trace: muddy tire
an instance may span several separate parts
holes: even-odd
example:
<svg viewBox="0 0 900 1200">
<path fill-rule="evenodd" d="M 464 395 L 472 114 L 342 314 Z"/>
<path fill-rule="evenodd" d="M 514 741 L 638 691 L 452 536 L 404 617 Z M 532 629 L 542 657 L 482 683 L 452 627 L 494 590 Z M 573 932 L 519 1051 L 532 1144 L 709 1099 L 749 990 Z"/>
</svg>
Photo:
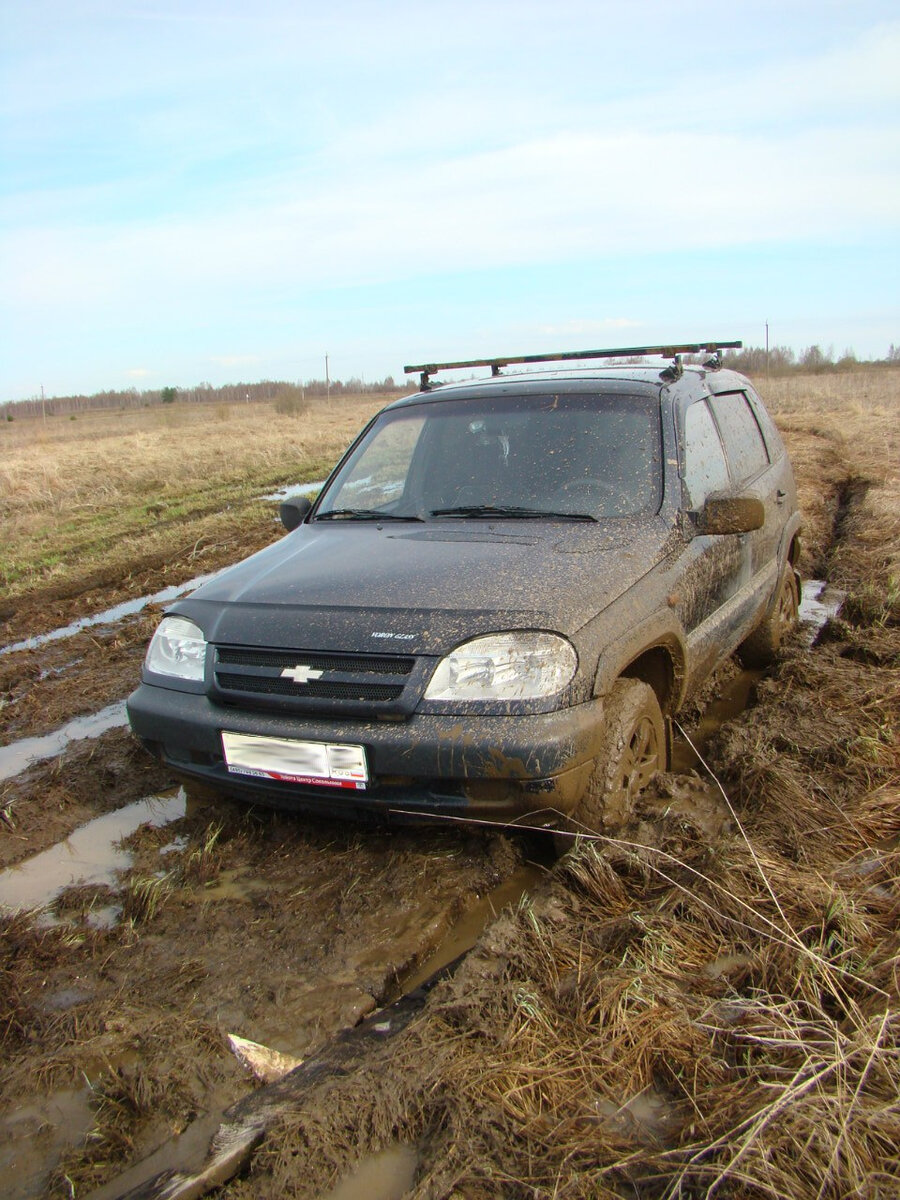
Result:
<svg viewBox="0 0 900 1200">
<path fill-rule="evenodd" d="M 635 798 L 667 764 L 667 741 L 664 721 L 656 695 L 649 685 L 635 679 L 619 679 L 612 688 L 605 707 L 605 727 L 602 745 L 586 790 L 573 812 L 567 826 L 573 832 L 614 832 L 622 827 L 633 813 Z M 572 839 L 563 835 L 556 839 L 557 848 L 561 851 L 571 848 Z"/>
<path fill-rule="evenodd" d="M 785 639 L 798 623 L 799 587 L 793 567 L 788 563 L 783 572 L 775 605 L 772 610 L 742 644 L 737 654 L 746 667 L 767 667 L 774 661 Z"/>
</svg>

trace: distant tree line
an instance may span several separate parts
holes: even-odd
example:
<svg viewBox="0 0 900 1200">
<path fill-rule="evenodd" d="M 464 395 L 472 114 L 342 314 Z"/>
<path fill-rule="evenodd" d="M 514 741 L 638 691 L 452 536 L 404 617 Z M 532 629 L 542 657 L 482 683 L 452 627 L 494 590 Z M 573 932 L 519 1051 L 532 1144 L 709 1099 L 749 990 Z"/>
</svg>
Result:
<svg viewBox="0 0 900 1200">
<path fill-rule="evenodd" d="M 788 346 L 762 347 L 747 347 L 739 351 L 726 351 L 723 356 L 724 365 L 745 374 L 763 375 L 767 371 L 773 375 L 791 373 L 823 373 L 884 366 L 900 365 L 900 348 L 892 343 L 885 359 L 871 360 L 859 360 L 852 348 L 845 349 L 842 355 L 836 357 L 833 346 L 824 348 L 815 343 L 801 351 L 798 355 Z"/>
<path fill-rule="evenodd" d="M 399 393 L 412 390 L 415 385 L 406 380 L 398 383 L 389 375 L 382 380 L 367 381 L 355 376 L 345 381 L 316 379 L 296 383 L 266 380 L 254 383 L 237 383 L 214 387 L 207 381 L 186 389 L 168 386 L 157 389 L 108 390 L 88 395 L 73 395 L 43 399 L 33 398 L 7 403 L 0 411 L 0 418 L 69 415 L 92 410 L 141 408 L 178 402 L 231 404 L 265 402 L 274 403 L 279 413 L 286 414 L 305 412 L 311 402 L 329 396 L 333 399 L 364 394 Z M 739 351 L 726 351 L 723 357 L 724 365 L 746 374 L 822 373 L 867 368 L 900 366 L 900 346 L 892 343 L 885 358 L 872 360 L 859 360 L 851 347 L 836 358 L 833 346 L 823 348 L 815 343 L 797 354 L 788 346 L 747 347 Z M 701 362 L 706 355 L 688 355 L 687 361 Z"/>
<path fill-rule="evenodd" d="M 374 393 L 379 394 L 412 390 L 412 385 L 405 383 L 397 384 L 390 375 L 379 381 L 365 381 L 355 376 L 345 381 L 315 379 L 296 383 L 266 380 L 254 383 L 237 383 L 214 387 L 206 381 L 189 388 L 164 387 L 157 389 L 108 390 L 89 395 L 72 395 L 45 399 L 33 398 L 9 403 L 0 410 L 5 418 L 65 415 L 73 415 L 84 411 L 151 407 L 175 402 L 233 404 L 242 403 L 277 402 L 283 410 L 296 411 L 305 407 L 313 400 L 327 397 L 336 398 Z"/>
</svg>

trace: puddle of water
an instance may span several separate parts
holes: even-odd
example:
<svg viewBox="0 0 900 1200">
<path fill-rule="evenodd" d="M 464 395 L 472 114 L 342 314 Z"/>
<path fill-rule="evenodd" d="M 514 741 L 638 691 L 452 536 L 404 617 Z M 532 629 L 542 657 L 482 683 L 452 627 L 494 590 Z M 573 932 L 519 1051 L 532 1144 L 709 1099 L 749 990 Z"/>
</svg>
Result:
<svg viewBox="0 0 900 1200">
<path fill-rule="evenodd" d="M 74 719 L 59 729 L 46 735 L 22 739 L 0 749 L 0 782 L 19 774 L 35 763 L 58 755 L 72 741 L 98 737 L 109 730 L 127 725 L 126 702 L 122 700 L 110 705 L 96 713 Z"/>
<path fill-rule="evenodd" d="M 263 880 L 248 878 L 244 868 L 231 868 L 220 871 L 215 880 L 206 886 L 192 891 L 188 897 L 191 902 L 202 904 L 213 901 L 229 901 L 239 903 L 251 902 L 260 892 L 272 890 Z"/>
<path fill-rule="evenodd" d="M 41 670 L 37 680 L 40 682 L 52 677 L 58 677 L 83 661 L 83 657 L 79 657 L 57 667 L 53 667 Z"/>
<path fill-rule="evenodd" d="M 699 751 L 703 754 L 713 734 L 726 722 L 739 715 L 748 705 L 750 691 L 763 674 L 762 670 L 745 669 L 725 687 L 721 695 L 709 704 L 698 726 L 690 732 L 691 739 Z M 829 618 L 837 616 L 846 597 L 845 593 L 819 580 L 804 581 L 803 596 L 799 611 L 799 622 L 807 646 L 811 646 Z M 676 772 L 692 770 L 697 764 L 697 758 L 691 746 L 681 737 L 676 737 L 673 748 L 671 769 Z"/>
<path fill-rule="evenodd" d="M 828 620 L 838 615 L 846 597 L 846 593 L 830 586 L 825 581 L 810 580 L 804 582 L 802 598 L 799 611 L 800 626 L 805 636 L 805 643 L 809 646 L 813 645 L 818 634 Z"/>
<path fill-rule="evenodd" d="M 646 1145 L 666 1144 L 669 1128 L 673 1122 L 674 1113 L 670 1104 L 663 1096 L 651 1089 L 647 1089 L 618 1106 L 606 1099 L 597 1100 L 596 1105 L 598 1112 L 629 1137 L 633 1138 Z"/>
<path fill-rule="evenodd" d="M 529 863 L 519 869 L 508 879 L 483 897 L 463 915 L 429 956 L 398 981 L 399 994 L 413 991 L 439 970 L 450 963 L 473 946 L 486 926 L 506 906 L 517 903 L 530 887 L 542 880 L 546 872 L 543 867 Z"/>
<path fill-rule="evenodd" d="M 311 493 L 320 491 L 326 480 L 315 481 L 289 485 L 273 493 L 260 496 L 261 500 L 281 502 Z"/>
<path fill-rule="evenodd" d="M 90 1000 L 94 996 L 92 992 L 74 987 L 60 989 L 47 996 L 36 1006 L 41 1012 L 48 1013 L 67 1011 Z"/>
<path fill-rule="evenodd" d="M 704 753 L 711 738 L 725 722 L 736 717 L 747 708 L 751 689 L 764 673 L 762 669 L 745 669 L 729 682 L 718 697 L 709 703 L 698 725 L 690 730 L 691 741 L 700 753 Z M 692 770 L 697 766 L 697 757 L 694 750 L 682 736 L 676 736 L 672 749 L 671 771 L 684 772 Z"/>
<path fill-rule="evenodd" d="M 347 1176 L 332 1189 L 321 1196 L 319 1200 L 401 1200 L 412 1188 L 419 1163 L 419 1152 L 413 1147 L 397 1144 L 360 1161 Z"/>
<path fill-rule="evenodd" d="M 79 619 L 68 625 L 54 630 L 48 633 L 27 638 L 19 642 L 0 648 L 0 656 L 22 650 L 33 649 L 48 643 L 70 637 L 92 626 L 114 624 L 125 617 L 137 614 L 151 604 L 164 604 L 174 600 L 192 591 L 215 578 L 221 572 L 213 572 L 195 578 L 183 584 L 172 585 L 153 594 L 126 601 L 97 614 Z"/>
<path fill-rule="evenodd" d="M 23 1200 L 44 1195 L 50 1171 L 67 1147 L 76 1145 L 93 1127 L 93 1116 L 90 1105 L 91 1092 L 89 1088 L 56 1091 L 0 1117 L 0 1180 L 6 1200 Z"/>
<path fill-rule="evenodd" d="M 68 839 L 25 861 L 0 872 L 0 907 L 19 911 L 47 907 L 64 888 L 74 885 L 102 884 L 114 885 L 117 873 L 130 867 L 132 856 L 117 844 L 145 823 L 161 826 L 184 817 L 188 801 L 182 787 L 170 793 L 148 797 L 94 819 L 76 830 Z M 97 918 L 102 919 L 102 910 L 98 910 Z"/>
</svg>

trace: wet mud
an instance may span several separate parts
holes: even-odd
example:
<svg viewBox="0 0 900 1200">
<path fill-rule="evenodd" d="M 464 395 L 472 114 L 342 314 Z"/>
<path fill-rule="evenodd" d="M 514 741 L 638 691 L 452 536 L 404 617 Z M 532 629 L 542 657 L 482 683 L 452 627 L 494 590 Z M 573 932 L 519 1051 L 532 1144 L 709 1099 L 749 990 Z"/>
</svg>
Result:
<svg viewBox="0 0 900 1200">
<path fill-rule="evenodd" d="M 136 684 L 147 643 L 159 619 L 159 609 L 152 609 L 138 617 L 127 618 L 113 626 L 83 631 L 68 639 L 0 657 L 0 746 L 28 737 L 39 736 L 54 731 L 73 718 L 88 715 L 125 698 Z"/>
<path fill-rule="evenodd" d="M 127 602 L 141 600 L 171 587 L 180 588 L 196 577 L 215 572 L 261 549 L 284 532 L 274 521 L 274 509 L 261 505 L 258 519 L 242 525 L 223 524 L 221 538 L 215 544 L 199 545 L 192 544 L 146 555 L 123 577 L 121 570 L 101 570 L 59 585 L 49 580 L 28 596 L 14 601 L 0 598 L 0 647 L 7 647 L 22 641 L 44 635 Z"/>
<path fill-rule="evenodd" d="M 444 828 L 406 832 L 314 822 L 173 789 L 173 781 L 120 728 L 77 740 L 68 739 L 49 758 L 12 770 L 25 738 L 41 738 L 123 699 L 137 678 L 141 658 L 160 611 L 157 602 L 141 610 L 0 656 L 0 743 L 11 752 L 6 779 L 0 762 L 0 979 L 0 1191 L 15 1197 L 83 1195 L 156 1151 L 163 1166 L 172 1141 L 259 1086 L 228 1045 L 231 1033 L 298 1061 L 477 945 L 470 971 L 497 980 L 504 970 L 505 935 L 490 933 L 498 914 L 524 921 L 532 900 L 552 924 L 558 876 L 549 847 L 510 833 Z M 809 698 L 785 702 L 790 657 L 777 679 L 727 663 L 683 716 L 672 768 L 643 800 L 627 833 L 636 854 L 665 840 L 671 853 L 718 846 L 735 832 L 735 804 L 744 804 L 761 744 L 789 760 L 802 752 L 805 771 L 850 752 L 859 727 L 823 733 Z M 335 1197 L 401 1196 L 434 1159 L 414 1138 L 345 1156 L 316 1194 Z M 795 643 L 808 658 L 812 641 L 823 662 L 821 683 L 862 690 L 874 657 L 894 670 L 892 642 L 858 634 L 825 608 L 826 633 L 801 631 Z M 24 612 L 8 618 L 0 643 L 48 631 L 133 593 L 147 596 L 169 582 L 162 565 L 80 597 L 46 596 L 30 625 Z M 614 1104 L 599 1100 L 596 1115 L 605 1128 L 649 1142 L 667 1139 L 674 1110 L 653 1088 Z M 750 969 L 748 956 L 722 949 L 700 966 L 710 985 L 738 979 Z M 826 547 L 839 500 L 812 529 L 811 545 Z M 799 828 L 783 834 L 797 854 L 803 837 Z M 770 712 L 784 707 L 774 742 Z M 726 784 L 727 796 L 704 767 L 706 761 Z"/>
</svg>

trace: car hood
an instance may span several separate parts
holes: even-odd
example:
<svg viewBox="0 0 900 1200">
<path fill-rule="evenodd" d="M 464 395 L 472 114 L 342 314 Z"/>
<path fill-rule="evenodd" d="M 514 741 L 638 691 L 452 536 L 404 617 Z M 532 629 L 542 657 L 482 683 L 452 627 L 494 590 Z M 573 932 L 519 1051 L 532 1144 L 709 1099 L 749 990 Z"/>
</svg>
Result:
<svg viewBox="0 0 900 1200">
<path fill-rule="evenodd" d="M 589 620 L 630 588 L 672 550 L 674 530 L 658 517 L 591 524 L 451 522 L 418 526 L 349 522 L 304 524 L 286 537 L 226 571 L 168 610 L 192 618 L 214 643 L 355 652 L 444 654 L 462 641 L 482 633 L 519 628 L 550 629 L 571 637 Z"/>
</svg>

